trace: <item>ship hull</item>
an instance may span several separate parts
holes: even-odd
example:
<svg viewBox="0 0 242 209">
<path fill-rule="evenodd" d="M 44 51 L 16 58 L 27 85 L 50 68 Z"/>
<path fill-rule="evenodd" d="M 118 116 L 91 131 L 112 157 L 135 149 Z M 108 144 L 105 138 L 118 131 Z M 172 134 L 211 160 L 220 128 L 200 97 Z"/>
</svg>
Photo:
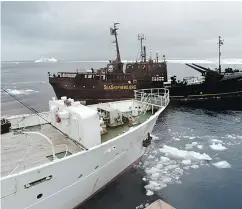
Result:
<svg viewBox="0 0 242 209">
<path fill-rule="evenodd" d="M 131 84 L 127 85 L 127 83 L 99 84 L 93 85 L 92 88 L 88 87 L 83 88 L 83 85 L 82 87 L 68 88 L 68 84 L 66 88 L 64 81 L 62 82 L 52 86 L 56 96 L 59 100 L 62 96 L 67 96 L 68 98 L 72 98 L 77 101 L 84 101 L 87 105 L 92 104 L 94 104 L 102 102 L 107 102 L 124 100 L 128 99 L 133 98 L 134 94 L 134 90 L 139 89 L 160 88 L 164 87 L 162 82 L 141 82 L 138 84 Z M 126 87 L 130 89 L 113 89 L 117 87 Z"/>
<path fill-rule="evenodd" d="M 184 105 L 193 107 L 210 109 L 225 110 L 227 109 L 232 110 L 242 110 L 242 91 L 238 92 L 235 92 L 223 93 L 207 95 L 190 95 L 187 97 L 182 97 L 170 96 L 170 103 L 171 105 L 180 106 Z"/>
<path fill-rule="evenodd" d="M 223 80 L 216 82 L 206 82 L 198 84 L 188 85 L 174 86 L 169 89 L 170 94 L 170 98 L 171 104 L 176 105 L 188 105 L 194 107 L 198 107 L 216 109 L 225 109 L 242 110 L 242 76 L 235 79 L 229 79 Z"/>
<path fill-rule="evenodd" d="M 148 133 L 151 133 L 159 115 L 165 108 L 164 106 L 146 121 L 133 129 L 127 134 L 121 135 L 112 140 L 107 141 L 101 145 L 79 153 L 74 154 L 58 161 L 23 172 L 19 174 L 9 176 L 1 179 L 2 187 L 2 196 L 1 200 L 2 208 L 20 209 L 24 208 L 37 209 L 49 208 L 54 209 L 72 209 L 85 201 L 115 178 L 136 161 L 144 154 L 145 148 L 142 143 L 146 138 Z M 25 188 L 24 185 L 50 175 L 53 177 L 48 181 L 40 182 L 29 188 Z M 43 195 L 38 199 L 39 194 Z M 111 151 L 106 151 L 111 149 Z"/>
</svg>

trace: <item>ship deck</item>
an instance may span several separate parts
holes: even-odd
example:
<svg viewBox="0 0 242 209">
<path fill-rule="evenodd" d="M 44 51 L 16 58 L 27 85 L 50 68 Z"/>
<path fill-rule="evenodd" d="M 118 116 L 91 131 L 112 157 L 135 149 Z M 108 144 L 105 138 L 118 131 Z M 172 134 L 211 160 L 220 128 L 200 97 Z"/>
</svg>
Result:
<svg viewBox="0 0 242 209">
<path fill-rule="evenodd" d="M 56 157 L 61 158 L 66 155 L 70 155 L 79 152 L 83 150 L 81 146 L 59 131 L 49 124 L 45 124 L 41 125 L 37 125 L 24 128 L 24 130 L 16 129 L 11 130 L 11 132 L 7 133 L 1 135 L 1 177 L 20 172 L 30 168 L 42 165 L 52 161 L 53 159 L 52 147 L 48 141 L 37 135 L 32 136 L 31 134 L 25 135 L 27 134 L 22 133 L 23 131 L 30 132 L 38 132 L 48 137 L 52 141 L 55 151 Z M 123 125 L 116 127 L 107 127 L 107 134 L 101 135 L 101 142 L 103 143 L 109 140 L 130 130 L 130 128 L 134 127 L 142 123 L 149 118 L 153 114 L 147 110 L 145 114 L 141 114 L 134 118 L 133 125 L 129 127 L 127 123 Z M 126 114 L 130 115 L 132 113 L 128 112 Z"/>
<path fill-rule="evenodd" d="M 33 137 L 23 134 L 16 130 L 1 135 L 1 177 L 11 174 L 17 173 L 21 171 L 53 161 L 52 149 L 51 145 L 45 140 L 38 135 Z M 54 146 L 55 150 L 56 157 L 60 158 L 65 156 L 66 154 L 68 155 L 79 152 L 83 150 L 79 145 L 75 143 L 49 124 L 42 125 L 34 126 L 25 128 L 25 131 L 34 131 L 39 132 L 47 136 L 52 142 Z"/>
<path fill-rule="evenodd" d="M 146 111 L 146 113 L 144 114 L 139 115 L 136 117 L 134 117 L 134 121 L 133 126 L 128 126 L 128 124 L 126 123 L 123 125 L 116 127 L 107 127 L 107 134 L 102 135 L 101 139 L 102 143 L 111 139 L 126 132 L 130 130 L 130 128 L 134 127 L 142 123 L 149 118 L 152 114 L 150 111 Z M 126 114 L 130 114 L 132 113 L 128 113 Z"/>
</svg>

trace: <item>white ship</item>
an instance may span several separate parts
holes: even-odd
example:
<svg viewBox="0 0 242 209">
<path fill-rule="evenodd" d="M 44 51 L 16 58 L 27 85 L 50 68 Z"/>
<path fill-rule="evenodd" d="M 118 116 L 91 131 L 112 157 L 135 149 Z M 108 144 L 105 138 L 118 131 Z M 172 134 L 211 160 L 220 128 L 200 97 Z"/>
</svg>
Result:
<svg viewBox="0 0 242 209">
<path fill-rule="evenodd" d="M 50 111 L 38 114 L 22 115 L 8 118 L 4 123 L 8 124 L 11 123 L 11 128 L 9 132 L 1 134 L 1 141 L 2 145 L 1 150 L 1 209 L 72 209 L 85 201 L 141 158 L 151 141 L 151 133 L 158 117 L 162 111 L 166 108 L 169 102 L 169 94 L 167 89 L 146 89 L 134 91 L 134 99 L 86 106 L 62 96 L 61 100 L 53 100 L 49 102 Z"/>
</svg>

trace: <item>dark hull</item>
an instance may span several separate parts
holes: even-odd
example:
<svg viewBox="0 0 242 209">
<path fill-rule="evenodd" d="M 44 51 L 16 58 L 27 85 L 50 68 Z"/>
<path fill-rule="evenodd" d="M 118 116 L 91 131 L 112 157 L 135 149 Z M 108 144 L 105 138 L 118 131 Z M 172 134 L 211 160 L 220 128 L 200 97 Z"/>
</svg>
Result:
<svg viewBox="0 0 242 209">
<path fill-rule="evenodd" d="M 242 81 L 241 77 L 236 79 L 232 79 L 224 80 L 217 82 L 205 83 L 193 85 L 175 86 L 170 88 L 170 98 L 171 104 L 176 105 L 188 105 L 193 107 L 197 107 L 213 109 L 225 109 L 238 110 L 242 110 Z"/>
<path fill-rule="evenodd" d="M 71 98 L 77 101 L 85 101 L 87 105 L 88 104 L 93 104 L 103 102 L 107 102 L 123 100 L 133 98 L 134 96 L 134 90 L 137 89 L 156 88 L 160 88 L 164 85 L 160 82 L 139 82 L 139 84 L 133 84 L 127 85 L 127 83 L 119 83 L 105 84 L 101 84 L 99 83 L 92 86 L 92 88 L 80 88 L 68 88 L 64 85 L 63 87 L 64 81 L 53 86 L 53 88 L 58 99 L 59 99 L 63 96 L 67 96 L 67 98 Z M 103 86 L 110 86 L 108 87 L 115 86 L 113 87 L 120 86 L 125 86 L 131 89 L 104 89 L 105 87 Z"/>
<path fill-rule="evenodd" d="M 218 94 L 208 95 L 198 96 L 178 97 L 170 96 L 170 103 L 171 105 L 180 106 L 189 106 L 199 108 L 213 109 L 222 110 L 242 110 L 242 91 L 240 92 L 235 92 L 237 93 L 232 92 L 224 94 Z"/>
</svg>

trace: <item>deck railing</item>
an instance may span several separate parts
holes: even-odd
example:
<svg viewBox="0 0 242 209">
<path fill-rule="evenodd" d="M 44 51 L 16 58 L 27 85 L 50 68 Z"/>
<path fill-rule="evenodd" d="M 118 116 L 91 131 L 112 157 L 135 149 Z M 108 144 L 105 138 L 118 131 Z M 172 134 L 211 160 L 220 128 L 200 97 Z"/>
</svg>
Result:
<svg viewBox="0 0 242 209">
<path fill-rule="evenodd" d="M 150 89 L 144 89 L 134 90 L 134 99 L 137 101 L 139 101 L 145 104 L 154 106 L 159 107 L 163 107 L 167 106 L 170 100 L 169 99 L 169 90 L 165 88 L 152 88 Z"/>
</svg>

